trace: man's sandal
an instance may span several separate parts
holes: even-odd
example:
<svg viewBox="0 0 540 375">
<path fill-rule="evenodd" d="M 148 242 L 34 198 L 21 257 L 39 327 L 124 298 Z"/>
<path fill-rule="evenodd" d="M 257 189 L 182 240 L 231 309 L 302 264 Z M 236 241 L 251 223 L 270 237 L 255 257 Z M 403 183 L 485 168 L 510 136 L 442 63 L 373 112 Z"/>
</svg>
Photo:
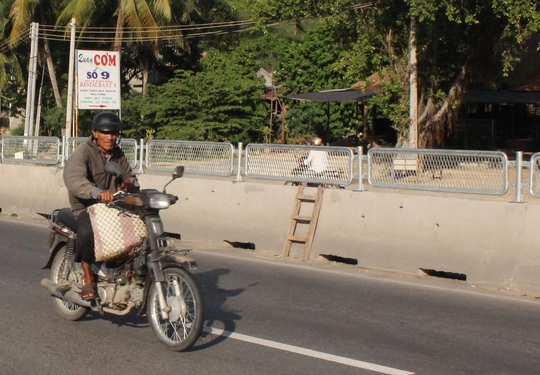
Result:
<svg viewBox="0 0 540 375">
<path fill-rule="evenodd" d="M 94 284 L 86 284 L 82 287 L 81 292 L 81 298 L 86 301 L 90 301 L 97 298 L 97 293 Z"/>
</svg>

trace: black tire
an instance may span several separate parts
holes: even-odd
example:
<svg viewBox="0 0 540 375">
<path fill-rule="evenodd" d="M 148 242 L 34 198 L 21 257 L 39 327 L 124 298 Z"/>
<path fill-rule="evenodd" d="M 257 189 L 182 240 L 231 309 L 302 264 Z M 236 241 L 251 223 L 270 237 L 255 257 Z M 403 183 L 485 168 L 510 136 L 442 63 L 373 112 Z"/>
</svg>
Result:
<svg viewBox="0 0 540 375">
<path fill-rule="evenodd" d="M 83 277 L 83 272 L 81 264 L 73 262 L 73 257 L 71 260 L 71 268 L 67 276 L 67 280 L 62 280 L 62 272 L 65 266 L 64 257 L 66 246 L 59 249 L 54 258 L 51 267 L 50 279 L 54 282 L 60 284 L 66 283 L 82 285 Z M 82 319 L 87 315 L 90 309 L 56 297 L 53 297 L 53 306 L 59 315 L 66 320 L 75 321 Z"/>
<path fill-rule="evenodd" d="M 187 270 L 177 267 L 163 269 L 165 280 L 161 286 L 168 306 L 172 309 L 169 314 L 169 319 L 165 320 L 161 317 L 156 284 L 153 283 L 149 291 L 147 305 L 147 315 L 150 326 L 158 339 L 162 343 L 172 350 L 178 352 L 187 350 L 193 346 L 197 341 L 202 331 L 204 320 L 204 302 L 198 286 L 194 278 Z M 178 290 L 175 285 L 176 281 L 178 284 Z M 180 293 L 181 298 L 178 298 Z"/>
</svg>

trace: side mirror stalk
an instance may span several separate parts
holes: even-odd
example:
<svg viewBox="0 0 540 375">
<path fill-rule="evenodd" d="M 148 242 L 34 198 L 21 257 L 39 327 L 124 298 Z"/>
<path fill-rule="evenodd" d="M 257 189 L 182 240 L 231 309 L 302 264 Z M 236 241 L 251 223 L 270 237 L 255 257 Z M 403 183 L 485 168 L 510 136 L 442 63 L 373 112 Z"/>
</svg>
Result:
<svg viewBox="0 0 540 375">
<path fill-rule="evenodd" d="M 163 191 L 164 195 L 166 192 L 166 187 L 173 181 L 178 178 L 180 178 L 183 176 L 185 168 L 184 166 L 177 166 L 174 171 L 172 175 L 172 179 L 164 186 Z"/>
</svg>

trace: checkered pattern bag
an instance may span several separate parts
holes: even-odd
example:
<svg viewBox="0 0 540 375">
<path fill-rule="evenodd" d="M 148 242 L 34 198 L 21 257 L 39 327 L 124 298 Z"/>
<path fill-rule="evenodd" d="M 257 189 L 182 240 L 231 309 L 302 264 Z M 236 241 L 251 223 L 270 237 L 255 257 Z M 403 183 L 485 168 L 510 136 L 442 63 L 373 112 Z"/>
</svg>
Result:
<svg viewBox="0 0 540 375">
<path fill-rule="evenodd" d="M 114 261 L 129 257 L 134 254 L 140 244 L 144 241 L 147 236 L 147 229 L 143 221 L 136 215 L 131 214 L 114 207 L 110 207 L 103 203 L 98 203 L 87 208 L 90 218 L 94 234 L 95 256 L 97 262 L 104 261 Z"/>
</svg>

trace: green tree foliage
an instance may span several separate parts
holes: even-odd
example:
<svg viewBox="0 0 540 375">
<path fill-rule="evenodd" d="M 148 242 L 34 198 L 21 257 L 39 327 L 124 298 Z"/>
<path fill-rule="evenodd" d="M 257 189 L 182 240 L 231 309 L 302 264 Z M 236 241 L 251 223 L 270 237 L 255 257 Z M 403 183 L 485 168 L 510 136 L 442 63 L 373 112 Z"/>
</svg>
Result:
<svg viewBox="0 0 540 375">
<path fill-rule="evenodd" d="M 370 74 L 378 71 L 388 78 L 383 92 L 371 102 L 377 105 L 378 111 L 392 120 L 395 128 L 402 136 L 406 136 L 410 122 L 408 112 L 409 90 L 409 69 L 408 64 L 411 17 L 416 20 L 418 56 L 419 130 L 421 148 L 441 145 L 452 128 L 460 104 L 468 87 L 497 87 L 504 83 L 507 76 L 520 60 L 532 40 L 537 43 L 536 35 L 540 25 L 540 6 L 537 0 L 474 0 L 470 1 L 454 0 L 377 0 L 366 2 L 339 0 L 302 1 L 290 0 L 253 0 L 262 22 L 266 24 L 278 20 L 293 20 L 298 24 L 307 17 L 325 17 L 339 23 L 357 39 L 341 56 L 344 68 L 359 75 L 355 79 L 362 79 L 365 70 L 373 69 Z M 340 44 L 341 40 L 335 37 L 334 44 Z"/>
<path fill-rule="evenodd" d="M 8 48 L 8 36 L 10 31 L 9 14 L 11 7 L 11 2 L 7 1 L 0 4 L 0 88 L 1 112 L 5 114 L 10 111 L 9 116 L 16 116 L 21 114 L 20 109 L 24 104 L 26 99 L 24 95 L 25 93 L 20 91 L 17 82 L 17 77 L 21 77 L 21 67 L 18 62 L 17 55 L 14 51 Z"/>
<path fill-rule="evenodd" d="M 311 26 L 310 30 L 303 34 L 286 46 L 281 61 L 277 74 L 277 82 L 284 87 L 280 92 L 285 95 L 317 91 L 349 88 L 358 81 L 360 77 L 365 77 L 378 67 L 376 60 L 372 60 L 366 50 L 371 50 L 371 43 L 361 43 L 368 40 L 370 35 L 362 36 L 357 33 L 354 24 L 347 24 L 338 19 L 327 19 Z M 301 102 L 287 100 L 287 123 L 288 135 L 292 138 L 309 138 L 315 135 L 322 137 L 325 142 L 333 143 L 343 138 L 354 135 L 358 130 L 358 122 L 361 118 L 356 103 L 341 103 L 335 102 L 323 103 Z"/>
<path fill-rule="evenodd" d="M 383 90 L 368 104 L 372 111 L 391 120 L 397 132 L 405 138 L 409 128 L 409 69 L 408 65 L 411 19 L 416 21 L 418 59 L 419 129 L 421 147 L 440 146 L 451 129 L 467 88 L 490 88 L 513 84 L 510 77 L 528 49 L 537 47 L 540 24 L 540 6 L 537 0 L 259 0 L 110 1 L 82 0 L 6 0 L 0 2 L 0 33 L 6 42 L 24 34 L 30 20 L 45 15 L 62 27 L 74 16 L 85 27 L 116 27 L 124 33 L 122 52 L 123 78 L 143 74 L 143 82 L 153 83 L 146 96 L 134 96 L 125 81 L 122 87 L 123 106 L 122 115 L 131 136 L 206 140 L 259 141 L 268 127 L 269 103 L 262 100 L 262 81 L 254 76 L 260 66 L 276 73 L 276 84 L 283 86 L 280 93 L 288 94 L 348 87 L 377 72 L 385 78 Z M 288 102 L 287 127 L 289 136 L 300 138 L 316 134 L 331 142 L 356 132 L 362 115 L 353 104 Z M 182 33 L 165 41 L 152 38 L 156 30 L 153 26 L 198 24 L 235 20 L 238 14 L 247 17 L 255 13 L 261 25 L 278 24 L 264 29 L 262 33 L 203 36 L 204 30 L 196 39 Z M 4 96 L 23 99 L 29 43 L 26 37 L 8 50 L 0 48 L 0 88 Z M 43 130 L 58 136 L 64 120 L 60 110 L 56 110 L 52 91 L 46 82 L 43 92 Z M 67 43 L 51 39 L 53 57 L 64 99 L 67 79 Z M 101 40 L 96 36 L 95 40 L 78 42 L 77 49 L 112 49 L 112 40 Z M 6 80 L 13 72 L 19 77 L 15 88 Z M 23 108 L 24 100 L 17 99 L 18 107 Z M 198 60 L 206 49 L 206 59 Z"/>
<path fill-rule="evenodd" d="M 202 61 L 202 70 L 198 72 L 178 70 L 175 77 L 163 85 L 150 87 L 147 99 L 143 101 L 140 112 L 140 120 L 135 120 L 127 126 L 137 125 L 125 132 L 129 134 L 136 130 L 138 136 L 145 137 L 153 133 L 157 139 L 175 139 L 205 141 L 215 141 L 244 142 L 257 141 L 263 138 L 265 124 L 264 121 L 268 110 L 263 98 L 263 80 L 256 77 L 256 66 L 249 50 L 239 46 L 237 50 L 225 53 L 210 49 Z M 136 98 L 135 103 L 142 99 Z"/>
<path fill-rule="evenodd" d="M 160 84 L 173 77 L 175 69 L 186 69 L 199 70 L 200 51 L 198 47 L 201 39 L 193 39 L 186 35 L 174 31 L 166 40 L 162 34 L 158 40 L 158 32 L 162 26 L 181 25 L 234 20 L 234 14 L 225 0 L 209 0 L 204 2 L 193 0 L 174 1 L 166 0 L 153 1 L 141 0 L 130 1 L 118 0 L 109 1 L 81 0 L 68 0 L 61 2 L 54 0 L 7 0 L 0 3 L 0 33 L 3 37 L 0 52 L 0 89 L 4 95 L 8 95 L 6 79 L 11 71 L 17 75 L 18 82 L 12 98 L 24 97 L 26 71 L 19 69 L 28 65 L 27 58 L 30 44 L 27 37 L 29 23 L 34 17 L 47 15 L 48 21 L 36 18 L 51 34 L 51 26 L 56 24 L 58 28 L 63 28 L 70 22 L 72 17 L 76 18 L 79 29 L 87 38 L 78 39 L 76 48 L 81 49 L 110 50 L 119 46 L 119 38 L 123 38 L 122 49 L 122 98 L 127 99 L 133 94 L 127 83 L 129 78 L 141 76 L 144 84 L 149 77 L 152 83 Z M 55 101 L 49 83 L 45 82 L 43 89 L 42 110 L 42 133 L 50 135 L 60 135 L 65 123 L 65 115 L 62 110 L 55 109 Z M 56 39 L 51 49 L 56 70 L 60 73 L 59 85 L 64 91 L 61 96 L 65 102 L 68 76 L 68 41 Z M 113 43 L 110 32 L 106 35 L 101 31 L 91 34 L 100 27 L 109 30 L 116 28 L 117 41 Z M 86 110 L 79 113 L 81 119 L 82 131 L 86 129 Z M 25 107 L 25 103 L 14 99 L 10 100 L 21 109 Z M 38 75 L 42 72 L 43 56 L 40 52 Z M 130 122 L 142 124 L 141 115 Z M 11 43 L 9 50 L 5 50 L 9 35 Z M 138 99 L 128 100 L 127 107 Z M 40 46 L 44 36 L 40 34 Z"/>
</svg>

